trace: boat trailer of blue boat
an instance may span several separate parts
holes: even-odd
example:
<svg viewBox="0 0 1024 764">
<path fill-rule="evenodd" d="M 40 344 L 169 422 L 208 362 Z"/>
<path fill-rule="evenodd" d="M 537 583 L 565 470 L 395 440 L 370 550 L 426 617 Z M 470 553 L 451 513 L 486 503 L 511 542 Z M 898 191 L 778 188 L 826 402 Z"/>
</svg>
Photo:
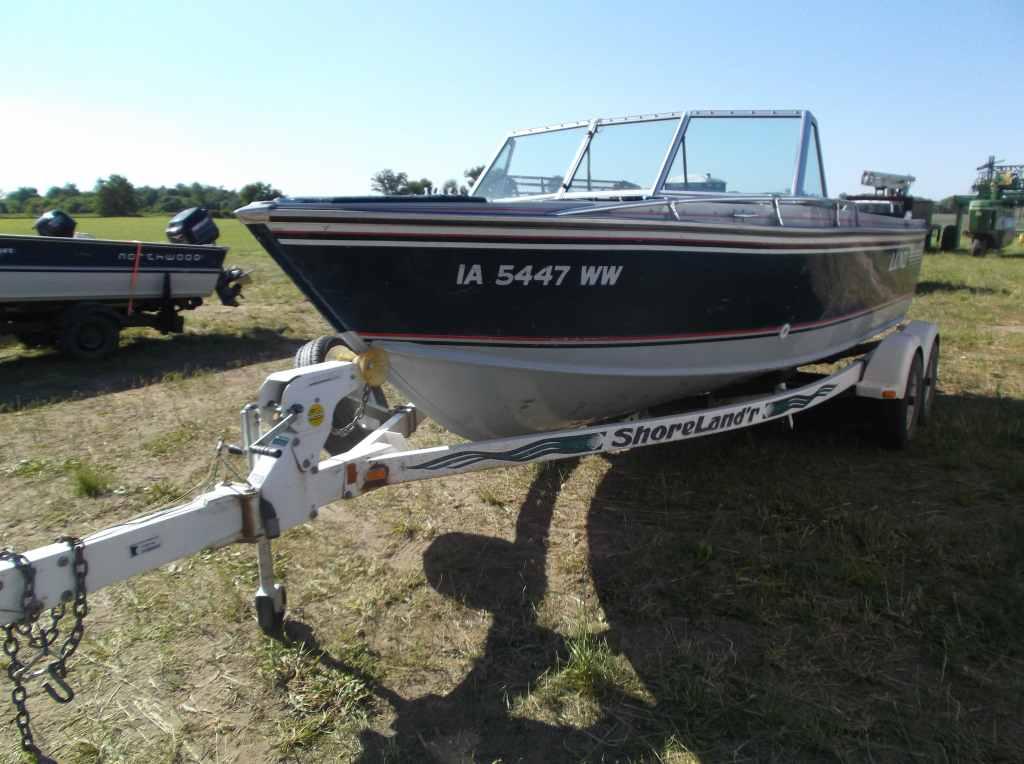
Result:
<svg viewBox="0 0 1024 764">
<path fill-rule="evenodd" d="M 921 222 L 864 213 L 851 203 L 827 197 L 817 122 L 808 111 L 701 111 L 585 121 L 516 132 L 504 140 L 468 197 L 438 196 L 280 199 L 246 206 L 237 215 L 354 351 L 379 348 L 389 357 L 389 382 L 450 431 L 471 439 L 501 437 L 580 425 L 713 390 L 771 373 L 784 375 L 800 365 L 843 352 L 902 321 L 914 295 L 926 232 Z"/>
<path fill-rule="evenodd" d="M 36 753 L 26 702 L 26 684 L 40 677 L 44 688 L 58 703 L 72 700 L 75 677 L 68 662 L 77 647 L 88 611 L 88 595 L 110 585 L 196 553 L 235 543 L 255 544 L 259 582 L 254 601 L 257 624 L 270 635 L 282 634 L 287 593 L 274 574 L 272 541 L 291 528 L 316 519 L 322 506 L 389 486 L 476 471 L 613 452 L 704 437 L 787 420 L 842 396 L 857 396 L 875 410 L 889 445 L 906 446 L 918 424 L 930 421 L 937 380 L 939 339 L 936 325 L 916 320 L 885 338 L 833 374 L 805 378 L 798 388 L 781 386 L 758 395 L 718 401 L 714 406 L 641 419 L 634 417 L 587 427 L 415 449 L 408 440 L 422 419 L 415 406 L 381 407 L 366 392 L 382 382 L 387 372 L 386 356 L 373 347 L 354 361 L 332 361 L 275 372 L 264 381 L 256 401 L 241 409 L 242 444 L 225 447 L 248 458 L 250 471 L 244 480 L 222 483 L 188 502 L 109 527 L 81 539 L 69 538 L 19 554 L 7 549 L 0 554 L 0 622 L 8 631 L 9 671 L 23 748 Z M 338 431 L 326 414 L 352 398 L 360 400 L 359 419 L 373 424 L 344 452 L 324 457 Z M 59 649 L 49 647 L 68 602 L 73 602 L 73 636 Z"/>
</svg>

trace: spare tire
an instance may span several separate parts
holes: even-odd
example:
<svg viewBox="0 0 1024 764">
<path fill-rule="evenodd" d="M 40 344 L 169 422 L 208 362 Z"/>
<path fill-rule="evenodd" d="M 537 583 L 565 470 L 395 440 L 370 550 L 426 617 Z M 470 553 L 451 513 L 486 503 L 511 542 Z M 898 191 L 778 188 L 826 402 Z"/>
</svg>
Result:
<svg viewBox="0 0 1024 764">
<path fill-rule="evenodd" d="M 294 358 L 294 367 L 297 368 L 322 363 L 328 360 L 343 360 L 346 354 L 355 355 L 343 340 L 335 335 L 324 335 L 306 343 L 299 348 Z M 331 353 L 339 350 L 344 351 L 335 359 L 330 358 Z"/>
</svg>

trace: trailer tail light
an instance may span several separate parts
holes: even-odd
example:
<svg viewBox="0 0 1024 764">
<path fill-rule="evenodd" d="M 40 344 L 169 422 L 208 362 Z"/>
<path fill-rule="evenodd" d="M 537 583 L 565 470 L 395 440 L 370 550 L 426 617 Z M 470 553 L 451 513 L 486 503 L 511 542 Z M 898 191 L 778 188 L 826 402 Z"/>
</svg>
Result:
<svg viewBox="0 0 1024 764">
<path fill-rule="evenodd" d="M 880 396 L 884 399 L 896 399 L 897 395 L 896 391 L 890 389 L 888 390 L 883 390 Z"/>
</svg>

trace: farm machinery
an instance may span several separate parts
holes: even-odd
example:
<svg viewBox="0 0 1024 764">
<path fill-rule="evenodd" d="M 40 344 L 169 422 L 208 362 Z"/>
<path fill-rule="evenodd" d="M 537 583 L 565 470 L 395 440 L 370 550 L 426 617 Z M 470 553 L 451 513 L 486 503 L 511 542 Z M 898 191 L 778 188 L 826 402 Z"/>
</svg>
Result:
<svg viewBox="0 0 1024 764">
<path fill-rule="evenodd" d="M 1024 207 L 1024 164 L 998 164 L 991 154 L 988 161 L 977 168 L 978 175 L 972 187 L 976 195 L 955 196 L 956 214 L 956 224 L 943 230 L 942 249 L 946 251 L 955 249 L 963 233 L 970 239 L 970 253 L 977 257 L 984 256 L 990 250 L 999 250 L 1013 241 L 1020 209 Z M 962 229 L 965 216 L 967 220 L 967 229 Z"/>
</svg>

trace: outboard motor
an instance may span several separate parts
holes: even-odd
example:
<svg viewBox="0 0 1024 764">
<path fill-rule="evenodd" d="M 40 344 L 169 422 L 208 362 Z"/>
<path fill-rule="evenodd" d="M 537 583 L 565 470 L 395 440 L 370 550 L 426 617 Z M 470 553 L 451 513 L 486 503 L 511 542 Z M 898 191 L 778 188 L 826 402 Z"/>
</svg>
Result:
<svg viewBox="0 0 1024 764">
<path fill-rule="evenodd" d="M 213 244 L 219 236 L 219 230 L 207 210 L 199 206 L 181 211 L 171 219 L 165 231 L 167 237 L 170 242 L 178 244 Z"/>
<path fill-rule="evenodd" d="M 65 213 L 59 210 L 51 210 L 46 212 L 37 219 L 33 226 L 40 236 L 65 237 L 69 238 L 74 236 L 76 225 L 76 221 L 71 217 Z"/>
</svg>

